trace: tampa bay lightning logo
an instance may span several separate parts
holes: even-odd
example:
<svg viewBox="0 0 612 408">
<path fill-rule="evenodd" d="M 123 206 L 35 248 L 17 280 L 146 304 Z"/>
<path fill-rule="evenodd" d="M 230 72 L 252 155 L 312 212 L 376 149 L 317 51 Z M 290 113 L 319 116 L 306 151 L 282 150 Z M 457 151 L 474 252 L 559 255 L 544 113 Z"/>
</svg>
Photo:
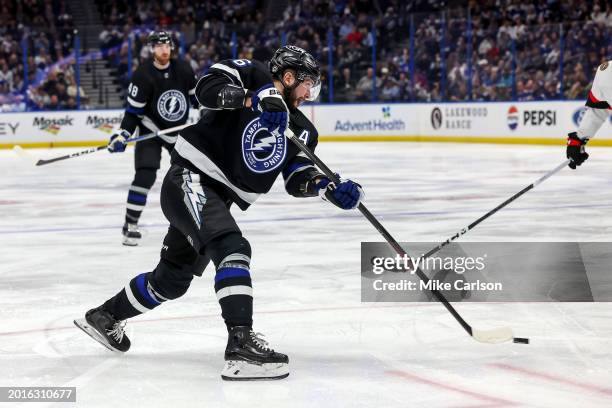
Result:
<svg viewBox="0 0 612 408">
<path fill-rule="evenodd" d="M 179 120 L 183 117 L 187 110 L 187 104 L 184 94 L 176 90 L 168 90 L 162 94 L 158 100 L 157 107 L 158 112 L 163 119 L 170 122 L 174 122 Z"/>
<path fill-rule="evenodd" d="M 250 170 L 256 173 L 266 173 L 275 170 L 282 164 L 285 158 L 287 149 L 287 143 L 284 135 L 274 135 L 261 125 L 258 117 L 250 122 L 245 128 L 242 135 L 242 151 L 244 162 Z"/>
</svg>

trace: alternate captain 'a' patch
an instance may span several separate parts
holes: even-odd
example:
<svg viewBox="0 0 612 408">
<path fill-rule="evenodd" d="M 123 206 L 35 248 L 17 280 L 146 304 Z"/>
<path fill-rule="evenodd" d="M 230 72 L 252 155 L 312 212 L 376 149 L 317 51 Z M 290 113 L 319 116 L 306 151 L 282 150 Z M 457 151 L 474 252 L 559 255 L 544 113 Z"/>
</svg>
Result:
<svg viewBox="0 0 612 408">
<path fill-rule="evenodd" d="M 285 136 L 279 134 L 274 135 L 261 125 L 258 117 L 250 122 L 245 128 L 242 135 L 242 153 L 245 164 L 252 172 L 259 173 L 266 173 L 279 168 L 282 164 L 286 156 L 287 148 L 287 142 Z"/>
</svg>

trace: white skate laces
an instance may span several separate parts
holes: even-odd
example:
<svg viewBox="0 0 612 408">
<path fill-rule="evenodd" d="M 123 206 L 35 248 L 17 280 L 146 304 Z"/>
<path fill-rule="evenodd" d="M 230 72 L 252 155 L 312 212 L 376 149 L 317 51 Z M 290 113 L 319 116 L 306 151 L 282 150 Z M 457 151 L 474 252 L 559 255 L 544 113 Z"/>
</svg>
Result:
<svg viewBox="0 0 612 408">
<path fill-rule="evenodd" d="M 250 336 L 254 343 L 261 349 L 266 352 L 267 352 L 274 351 L 268 347 L 269 343 L 263 339 L 264 335 L 261 333 L 256 333 L 252 331 L 251 330 L 250 335 Z"/>
<path fill-rule="evenodd" d="M 131 232 L 136 233 L 140 232 L 137 224 L 133 224 L 129 223 L 127 225 L 127 232 Z"/>
<path fill-rule="evenodd" d="M 118 321 L 112 326 L 114 327 L 110 330 L 106 330 L 108 335 L 113 337 L 113 338 L 116 342 L 121 343 L 125 333 L 124 328 L 127 322 L 123 321 Z"/>
</svg>

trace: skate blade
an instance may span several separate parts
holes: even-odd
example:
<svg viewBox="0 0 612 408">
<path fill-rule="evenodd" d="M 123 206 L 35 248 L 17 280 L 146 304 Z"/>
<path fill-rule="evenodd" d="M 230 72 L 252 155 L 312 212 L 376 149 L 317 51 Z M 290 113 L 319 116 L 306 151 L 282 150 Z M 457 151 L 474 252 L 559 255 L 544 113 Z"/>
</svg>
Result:
<svg viewBox="0 0 612 408">
<path fill-rule="evenodd" d="M 105 347 L 110 350 L 117 353 L 123 353 L 122 351 L 115 348 L 108 343 L 106 339 L 97 332 L 94 328 L 90 326 L 84 318 L 82 319 L 76 319 L 73 321 L 75 325 L 92 338 Z"/>
<path fill-rule="evenodd" d="M 137 238 L 132 238 L 126 237 L 124 236 L 122 243 L 125 246 L 138 246 L 139 240 L 141 239 Z"/>
<path fill-rule="evenodd" d="M 221 374 L 222 379 L 228 381 L 246 381 L 269 380 L 279 380 L 288 377 L 289 373 L 289 367 L 287 363 L 270 363 L 256 364 L 238 360 L 230 360 L 226 362 Z"/>
</svg>

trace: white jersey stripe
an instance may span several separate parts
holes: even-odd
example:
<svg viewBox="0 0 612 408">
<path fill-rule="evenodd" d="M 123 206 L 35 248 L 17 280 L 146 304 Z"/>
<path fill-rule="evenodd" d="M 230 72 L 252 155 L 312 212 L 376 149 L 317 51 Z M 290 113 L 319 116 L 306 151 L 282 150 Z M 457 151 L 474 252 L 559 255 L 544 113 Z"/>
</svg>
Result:
<svg viewBox="0 0 612 408">
<path fill-rule="evenodd" d="M 217 69 L 225 72 L 235 79 L 239 81 L 240 85 L 244 87 L 244 85 L 241 79 L 240 74 L 237 70 L 228 66 L 224 64 L 218 63 L 211 65 L 211 68 Z"/>
<path fill-rule="evenodd" d="M 127 99 L 128 103 L 134 107 L 137 108 L 141 108 L 145 106 L 146 104 L 146 102 L 138 102 L 128 96 Z"/>
<path fill-rule="evenodd" d="M 286 186 L 292 177 L 294 175 L 299 172 L 301 172 L 310 168 L 315 169 L 316 171 L 316 167 L 312 165 L 305 164 L 304 166 L 297 169 L 290 173 L 285 180 L 285 186 Z"/>
<path fill-rule="evenodd" d="M 223 288 L 216 292 L 217 299 L 219 300 L 226 297 L 233 295 L 247 295 L 252 297 L 253 293 L 252 288 L 248 286 L 244 285 L 238 285 L 234 286 L 230 286 Z"/>
<path fill-rule="evenodd" d="M 145 115 L 142 119 L 141 122 L 143 126 L 154 132 L 159 132 L 160 130 L 158 126 L 156 126 L 152 119 Z M 177 136 L 163 135 L 158 135 L 161 139 L 169 143 L 173 144 L 177 141 Z"/>
<path fill-rule="evenodd" d="M 261 194 L 248 192 L 243 190 L 231 183 L 219 167 L 207 156 L 192 145 L 179 135 L 174 148 L 175 152 L 190 162 L 206 175 L 219 182 L 224 184 L 236 194 L 242 200 L 250 204 L 254 203 Z"/>
<path fill-rule="evenodd" d="M 155 124 L 151 118 L 145 115 L 142 119 L 141 121 L 143 126 L 154 132 L 158 132 L 160 131 L 159 127 Z"/>
<path fill-rule="evenodd" d="M 151 310 L 140 303 L 135 297 L 130 286 L 129 285 L 124 288 L 129 301 L 132 306 L 137 310 L 142 313 L 145 313 Z"/>
<path fill-rule="evenodd" d="M 142 187 L 131 185 L 129 189 L 129 190 L 138 193 L 147 195 L 146 194 L 151 190 L 143 187 Z"/>
<path fill-rule="evenodd" d="M 145 207 L 145 205 L 140 205 L 129 203 L 127 203 L 127 209 L 135 211 L 142 211 Z"/>
<path fill-rule="evenodd" d="M 218 265 L 222 265 L 227 262 L 236 261 L 243 261 L 249 264 L 250 264 L 251 258 L 244 254 L 237 253 L 233 253 L 225 257 Z"/>
</svg>

